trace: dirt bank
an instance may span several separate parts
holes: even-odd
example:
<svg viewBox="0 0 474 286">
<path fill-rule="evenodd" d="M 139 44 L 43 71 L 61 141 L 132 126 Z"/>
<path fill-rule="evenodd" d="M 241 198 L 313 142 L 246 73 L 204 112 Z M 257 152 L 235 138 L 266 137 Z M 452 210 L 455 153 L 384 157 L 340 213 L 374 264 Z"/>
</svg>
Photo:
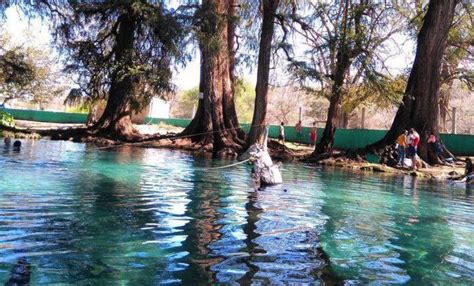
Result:
<svg viewBox="0 0 474 286">
<path fill-rule="evenodd" d="M 398 168 L 390 167 L 382 164 L 363 162 L 365 161 L 356 161 L 345 157 L 342 155 L 336 158 L 330 158 L 319 161 L 318 164 L 328 166 L 332 166 L 354 171 L 359 172 L 373 172 L 397 175 L 406 175 L 415 176 L 421 178 L 439 180 L 456 180 L 461 178 L 462 174 L 464 174 L 464 162 L 459 161 L 451 166 L 430 166 L 426 168 L 421 168 L 415 171 L 407 168 Z"/>
</svg>

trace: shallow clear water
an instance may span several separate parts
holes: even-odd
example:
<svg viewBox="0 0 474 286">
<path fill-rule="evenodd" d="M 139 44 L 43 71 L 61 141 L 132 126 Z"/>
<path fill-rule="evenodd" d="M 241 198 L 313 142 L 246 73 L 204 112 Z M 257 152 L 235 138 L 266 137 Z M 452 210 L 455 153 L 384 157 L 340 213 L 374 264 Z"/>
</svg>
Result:
<svg viewBox="0 0 474 286">
<path fill-rule="evenodd" d="M 339 170 L 326 170 L 300 165 L 285 164 L 283 174 L 285 184 L 256 192 L 250 178 L 250 165 L 240 165 L 231 169 L 205 170 L 200 168 L 223 165 L 229 162 L 196 157 L 176 151 L 124 147 L 116 150 L 95 150 L 85 145 L 67 142 L 38 141 L 25 143 L 20 153 L 0 148 L 0 284 L 10 278 L 10 271 L 20 257 L 26 258 L 31 266 L 31 284 L 73 284 L 140 285 L 173 284 L 197 285 L 215 282 L 233 284 L 314 284 L 337 281 L 379 284 L 396 283 L 445 285 L 474 283 L 474 198 L 471 191 L 459 186 L 429 183 L 408 178 L 343 173 Z M 328 266 L 317 247 L 322 247 L 331 262 Z"/>
</svg>

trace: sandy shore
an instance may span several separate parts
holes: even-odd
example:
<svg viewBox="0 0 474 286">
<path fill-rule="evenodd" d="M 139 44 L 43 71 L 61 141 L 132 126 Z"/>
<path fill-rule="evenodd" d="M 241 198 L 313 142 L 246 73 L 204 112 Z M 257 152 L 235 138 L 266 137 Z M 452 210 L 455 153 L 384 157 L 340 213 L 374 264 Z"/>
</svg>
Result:
<svg viewBox="0 0 474 286">
<path fill-rule="evenodd" d="M 86 124 L 71 124 L 57 123 L 37 122 L 31 121 L 15 120 L 16 126 L 17 128 L 32 129 L 42 130 L 51 129 L 56 129 L 77 128 L 86 127 Z M 183 128 L 162 124 L 148 125 L 144 124 L 142 125 L 134 125 L 135 128 L 141 133 L 145 135 L 158 134 L 156 133 L 165 134 L 168 132 L 172 132 L 177 133 L 182 132 Z"/>
<path fill-rule="evenodd" d="M 17 128 L 33 129 L 43 130 L 50 129 L 59 129 L 74 128 L 85 127 L 85 124 L 71 124 L 57 123 L 41 122 L 29 121 L 19 120 L 15 120 L 15 123 Z"/>
</svg>

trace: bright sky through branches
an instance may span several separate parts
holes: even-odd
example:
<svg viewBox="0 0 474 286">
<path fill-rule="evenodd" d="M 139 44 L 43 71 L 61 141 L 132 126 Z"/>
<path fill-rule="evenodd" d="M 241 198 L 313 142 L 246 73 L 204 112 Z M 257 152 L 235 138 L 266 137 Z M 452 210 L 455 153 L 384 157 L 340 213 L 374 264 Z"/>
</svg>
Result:
<svg viewBox="0 0 474 286">
<path fill-rule="evenodd" d="M 52 45 L 52 38 L 48 24 L 38 18 L 27 19 L 14 5 L 6 10 L 6 20 L 4 24 L 4 29 L 11 37 L 13 45 L 23 45 L 40 47 L 44 47 L 53 50 Z M 392 42 L 387 43 L 387 49 L 392 56 L 386 60 L 386 65 L 390 68 L 390 72 L 395 75 L 403 72 L 411 66 L 414 54 L 414 42 L 401 35 L 395 35 Z M 200 62 L 199 52 L 196 51 L 192 61 L 188 63 L 186 67 L 179 67 L 174 74 L 173 83 L 181 90 L 186 90 L 198 86 L 199 82 L 199 60 Z M 241 76 L 253 84 L 255 84 L 256 78 L 256 67 L 252 70 L 244 68 Z M 284 74 L 284 61 L 280 61 L 277 68 L 276 74 L 280 75 Z M 296 47 L 295 51 L 302 50 L 302 47 Z"/>
</svg>

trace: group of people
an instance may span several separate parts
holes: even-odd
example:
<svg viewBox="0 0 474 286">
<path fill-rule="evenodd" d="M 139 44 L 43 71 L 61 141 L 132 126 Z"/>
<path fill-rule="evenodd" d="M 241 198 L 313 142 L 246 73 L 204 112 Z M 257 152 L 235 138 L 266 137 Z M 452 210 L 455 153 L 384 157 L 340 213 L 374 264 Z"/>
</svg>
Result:
<svg viewBox="0 0 474 286">
<path fill-rule="evenodd" d="M 407 167 L 405 161 L 406 158 L 410 158 L 412 160 L 411 167 L 416 170 L 418 164 L 416 163 L 420 161 L 417 153 L 420 140 L 420 136 L 417 131 L 412 128 L 409 130 L 404 130 L 398 137 L 396 141 L 396 145 L 398 152 L 398 162 L 397 166 L 402 167 Z M 443 151 L 442 145 L 437 137 L 432 132 L 427 139 L 428 147 L 435 152 L 438 158 L 442 157 Z M 472 161 L 470 158 L 466 158 L 465 165 L 465 173 L 464 175 L 468 182 L 474 180 L 474 174 Z M 441 160 L 446 163 L 453 163 L 449 158 L 445 158 Z"/>
<path fill-rule="evenodd" d="M 303 130 L 302 121 L 300 120 L 296 123 L 295 127 L 296 137 L 296 143 L 303 143 L 304 138 L 303 134 Z M 317 137 L 317 133 L 316 122 L 313 122 L 309 135 L 310 135 L 310 146 L 314 146 L 316 143 Z M 285 143 L 285 126 L 284 122 L 281 122 L 279 129 L 278 142 L 284 145 Z"/>
<path fill-rule="evenodd" d="M 409 130 L 404 130 L 398 137 L 396 141 L 397 148 L 398 152 L 399 161 L 398 162 L 398 166 L 402 167 L 406 167 L 405 158 L 409 158 L 412 159 L 412 168 L 416 170 L 416 164 L 413 163 L 417 158 L 417 151 L 420 140 L 420 136 L 417 131 L 413 127 Z"/>
<path fill-rule="evenodd" d="M 15 151 L 19 151 L 21 148 L 21 141 L 17 140 L 13 143 L 13 150 Z M 5 147 L 9 147 L 11 144 L 11 138 L 7 137 L 4 138 L 4 143 Z"/>
</svg>

